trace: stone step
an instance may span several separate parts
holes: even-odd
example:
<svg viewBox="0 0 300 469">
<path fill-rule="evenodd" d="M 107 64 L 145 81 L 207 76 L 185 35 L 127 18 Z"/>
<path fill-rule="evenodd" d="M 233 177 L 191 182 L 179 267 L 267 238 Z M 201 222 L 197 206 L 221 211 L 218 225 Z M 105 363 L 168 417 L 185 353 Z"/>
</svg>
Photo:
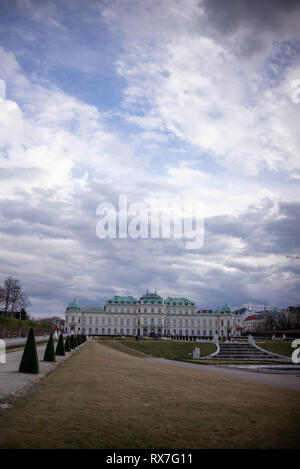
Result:
<svg viewBox="0 0 300 469">
<path fill-rule="evenodd" d="M 269 357 L 270 355 L 266 353 L 260 352 L 254 353 L 256 352 L 248 352 L 250 353 L 244 352 L 240 353 L 232 352 L 221 352 L 217 354 L 220 355 L 247 355 L 251 356 L 262 355 L 265 357 Z"/>
<path fill-rule="evenodd" d="M 217 356 L 212 359 L 219 360 L 226 360 L 245 361 L 274 361 L 274 358 L 270 357 L 245 357 L 241 356 L 225 357 L 221 357 Z"/>
<path fill-rule="evenodd" d="M 240 351 L 243 352 L 245 350 L 253 350 L 253 347 L 245 347 L 241 348 L 231 347 L 226 348 L 224 347 L 220 347 L 220 350 L 237 350 L 239 353 Z M 258 350 L 257 348 L 256 350 Z"/>
<path fill-rule="evenodd" d="M 258 358 L 258 357 L 265 358 L 271 358 L 271 356 L 269 355 L 250 355 L 246 353 L 231 353 L 229 356 L 229 354 L 217 353 L 219 354 L 215 356 L 218 357 L 241 357 Z"/>
<path fill-rule="evenodd" d="M 220 349 L 218 354 L 214 356 L 214 359 L 229 360 L 255 361 L 256 360 L 273 360 L 281 357 L 274 355 L 270 354 L 266 351 L 261 351 L 252 345 L 247 343 L 243 344 L 239 344 L 229 343 L 228 344 L 220 343 L 219 345 Z"/>
<path fill-rule="evenodd" d="M 217 353 L 219 354 L 215 356 L 218 357 L 248 357 L 255 358 L 259 357 L 266 358 L 270 358 L 270 355 L 259 354 L 255 355 L 250 355 L 246 353 L 233 353 L 229 354 Z"/>
<path fill-rule="evenodd" d="M 239 344 L 219 344 L 220 347 L 225 348 L 237 348 L 241 349 L 248 348 L 253 348 L 253 346 L 249 344 L 241 345 L 242 344 L 237 345 Z"/>
<path fill-rule="evenodd" d="M 221 349 L 226 350 L 234 349 L 239 350 L 259 350 L 258 348 L 253 346 L 241 347 L 225 347 L 221 345 L 221 346 L 219 345 Z"/>
<path fill-rule="evenodd" d="M 240 350 L 249 349 L 253 349 L 252 345 L 239 347 L 235 346 L 228 346 L 220 345 L 219 343 L 220 348 L 225 349 L 233 349 Z"/>
<path fill-rule="evenodd" d="M 218 355 L 222 354 L 227 355 L 233 355 L 231 354 L 238 355 L 244 355 L 255 356 L 259 355 L 270 356 L 270 354 L 264 354 L 263 352 L 259 353 L 261 352 L 254 353 L 256 352 L 233 352 L 235 351 L 230 352 L 226 352 L 220 351 Z"/>
<path fill-rule="evenodd" d="M 266 354 L 262 352 L 230 352 L 225 352 L 220 351 L 218 355 L 222 354 L 225 355 L 233 355 L 231 354 L 238 355 L 245 355 L 254 356 L 258 355 L 271 356 L 268 354 Z"/>
<path fill-rule="evenodd" d="M 240 350 L 242 351 L 238 350 L 239 351 L 235 350 L 222 350 L 221 348 L 220 352 L 225 353 L 263 353 L 268 354 L 266 353 L 265 352 L 258 349 L 246 350 Z"/>
<path fill-rule="evenodd" d="M 251 357 L 255 358 L 258 357 L 270 358 L 272 356 L 268 355 L 250 355 L 246 353 L 233 353 L 229 354 L 217 353 L 219 354 L 215 356 L 218 357 Z"/>
<path fill-rule="evenodd" d="M 244 351 L 240 352 L 232 351 L 220 351 L 219 354 L 228 354 L 228 355 L 232 354 L 249 355 L 262 355 L 269 356 L 269 354 L 263 352 L 257 351 L 258 352 L 252 351 Z"/>
</svg>

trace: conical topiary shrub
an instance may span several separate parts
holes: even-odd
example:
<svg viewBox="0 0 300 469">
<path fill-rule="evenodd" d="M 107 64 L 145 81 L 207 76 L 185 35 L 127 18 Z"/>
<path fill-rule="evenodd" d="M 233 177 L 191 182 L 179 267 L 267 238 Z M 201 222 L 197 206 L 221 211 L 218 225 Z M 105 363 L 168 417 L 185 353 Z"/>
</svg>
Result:
<svg viewBox="0 0 300 469">
<path fill-rule="evenodd" d="M 34 334 L 32 327 L 29 331 L 27 339 L 24 350 L 19 368 L 19 372 L 26 373 L 30 373 L 39 374 L 39 365 L 36 346 Z"/>
<path fill-rule="evenodd" d="M 75 349 L 75 344 L 74 335 L 72 334 L 71 333 L 70 340 L 71 349 Z"/>
<path fill-rule="evenodd" d="M 79 333 L 78 338 L 78 344 L 81 345 L 82 343 L 81 336 Z"/>
<path fill-rule="evenodd" d="M 43 360 L 49 362 L 54 362 L 55 360 L 55 356 L 54 345 L 53 336 L 51 333 L 46 347 L 46 348 Z"/>
<path fill-rule="evenodd" d="M 74 340 L 75 348 L 79 347 L 78 346 L 77 339 L 77 335 L 74 335 Z"/>
<path fill-rule="evenodd" d="M 61 334 L 60 333 L 56 349 L 55 355 L 60 356 L 65 356 L 65 350 L 64 346 L 63 335 Z"/>
<path fill-rule="evenodd" d="M 68 335 L 65 342 L 65 351 L 67 352 L 71 352 L 71 348 L 70 339 Z"/>
</svg>

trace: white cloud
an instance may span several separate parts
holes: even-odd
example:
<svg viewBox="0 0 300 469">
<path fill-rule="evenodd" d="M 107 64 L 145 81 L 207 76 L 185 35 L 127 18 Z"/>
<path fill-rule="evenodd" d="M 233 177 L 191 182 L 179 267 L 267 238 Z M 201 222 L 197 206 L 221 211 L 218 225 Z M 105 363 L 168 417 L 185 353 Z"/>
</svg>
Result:
<svg viewBox="0 0 300 469">
<path fill-rule="evenodd" d="M 70 195 L 74 180 L 83 178 L 84 182 L 88 173 L 90 179 L 115 180 L 119 182 L 128 176 L 131 172 L 138 171 L 138 166 L 130 146 L 120 140 L 117 135 L 110 132 L 106 129 L 101 115 L 95 106 L 88 105 L 52 86 L 48 88 L 30 82 L 21 72 L 13 56 L 1 49 L 1 60 L 6 66 L 6 75 L 10 94 L 20 97 L 22 101 L 21 108 L 16 102 L 9 99 L 0 104 L 0 146 L 3 150 L 0 154 L 0 168 L 8 170 L 14 168 L 35 169 L 31 178 L 23 179 L 21 174 L 13 179 L 6 180 L 1 187 L 2 194 L 13 196 L 15 189 L 19 184 L 25 191 L 38 187 L 45 189 L 56 187 L 60 192 L 60 196 L 64 193 Z M 26 87 L 21 86 L 25 83 Z"/>
<path fill-rule="evenodd" d="M 231 36 L 229 41 L 206 35 L 207 28 L 201 28 L 204 24 L 203 13 L 194 1 L 188 3 L 185 9 L 179 1 L 168 15 L 169 2 L 162 2 L 158 5 L 148 5 L 148 9 L 137 7 L 124 11 L 124 15 L 117 15 L 114 7 L 106 13 L 109 22 L 122 31 L 124 52 L 116 63 L 118 73 L 127 80 L 127 87 L 124 92 L 124 104 L 127 110 L 126 119 L 149 131 L 167 131 L 198 149 L 199 154 L 206 152 L 227 170 L 240 174 L 255 175 L 264 170 L 275 171 L 294 171 L 300 169 L 299 149 L 300 145 L 297 125 L 299 109 L 292 108 L 290 85 L 291 77 L 299 75 L 296 59 L 290 65 L 276 86 L 268 75 L 270 68 L 263 71 L 272 54 L 276 54 L 276 45 L 273 50 L 268 48 L 251 61 L 251 69 L 246 64 L 247 58 L 236 54 L 233 47 L 245 25 L 240 28 Z M 164 27 L 164 20 L 153 21 L 159 16 L 168 18 L 171 25 Z M 195 17 L 191 26 L 188 21 L 194 13 Z M 281 69 L 279 65 L 276 69 L 277 75 Z M 151 30 L 146 26 L 151 23 Z M 197 20 L 199 27 L 195 29 Z"/>
</svg>

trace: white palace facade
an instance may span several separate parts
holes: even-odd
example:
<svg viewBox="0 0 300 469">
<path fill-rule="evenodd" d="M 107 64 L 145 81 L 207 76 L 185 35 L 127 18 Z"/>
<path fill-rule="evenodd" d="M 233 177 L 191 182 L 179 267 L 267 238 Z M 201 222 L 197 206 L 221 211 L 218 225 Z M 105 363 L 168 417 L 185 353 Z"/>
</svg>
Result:
<svg viewBox="0 0 300 469">
<path fill-rule="evenodd" d="M 154 336 L 163 337 L 180 336 L 213 337 L 217 333 L 220 337 L 230 335 L 235 336 L 234 316 L 228 306 L 215 310 L 196 310 L 195 303 L 186 298 L 177 298 L 169 297 L 164 299 L 156 293 L 147 293 L 138 300 L 131 296 L 124 297 L 114 296 L 106 302 L 104 308 L 80 306 L 75 300 L 69 304 L 66 310 L 65 333 L 82 333 L 93 336 L 140 336 L 149 337 Z"/>
</svg>

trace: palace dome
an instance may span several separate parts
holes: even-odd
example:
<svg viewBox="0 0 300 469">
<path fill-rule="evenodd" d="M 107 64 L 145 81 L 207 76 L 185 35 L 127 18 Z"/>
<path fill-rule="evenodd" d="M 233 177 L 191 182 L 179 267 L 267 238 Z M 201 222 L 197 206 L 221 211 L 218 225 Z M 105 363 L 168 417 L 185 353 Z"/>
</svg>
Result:
<svg viewBox="0 0 300 469">
<path fill-rule="evenodd" d="M 153 303 L 157 302 L 162 305 L 163 299 L 161 296 L 157 295 L 156 290 L 155 293 L 149 293 L 147 290 L 147 293 L 143 295 L 140 299 L 140 302 L 143 303 Z"/>
<path fill-rule="evenodd" d="M 80 307 L 76 300 L 75 299 L 74 297 L 74 301 L 70 303 L 69 304 L 67 309 L 80 309 Z"/>
<path fill-rule="evenodd" d="M 227 304 L 227 303 L 221 308 L 220 312 L 223 313 L 230 313 L 232 312 L 231 309 Z"/>
</svg>

